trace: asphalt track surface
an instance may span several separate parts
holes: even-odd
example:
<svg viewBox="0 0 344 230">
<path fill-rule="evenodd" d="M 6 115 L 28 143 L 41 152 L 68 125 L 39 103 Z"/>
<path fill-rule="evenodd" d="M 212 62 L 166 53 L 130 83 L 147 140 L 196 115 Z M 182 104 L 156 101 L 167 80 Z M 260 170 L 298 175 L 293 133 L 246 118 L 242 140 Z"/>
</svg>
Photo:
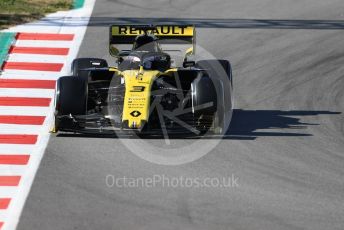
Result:
<svg viewBox="0 0 344 230">
<path fill-rule="evenodd" d="M 259 229 L 272 230 L 281 229 L 344 229 L 344 121 L 342 112 L 344 108 L 344 6 L 342 0 L 298 0 L 196 1 L 175 1 L 99 0 L 96 4 L 91 22 L 79 53 L 80 57 L 92 56 L 107 58 L 108 25 L 113 22 L 167 22 L 192 23 L 198 25 L 197 43 L 219 58 L 230 59 L 233 65 L 236 109 L 229 133 L 213 150 L 199 160 L 181 166 L 167 166 L 152 164 L 131 153 L 123 144 L 122 140 L 115 138 L 99 138 L 87 136 L 52 136 L 23 212 L 18 229 L 131 229 L 236 229 L 240 230 Z M 108 187 L 105 182 L 106 175 L 121 177 L 151 177 L 156 174 L 171 177 L 230 177 L 233 173 L 238 179 L 239 187 L 225 188 L 175 188 L 159 186 L 152 188 L 130 188 Z M 186 145 L 193 141 L 188 139 L 174 139 L 173 144 Z M 164 145 L 164 139 L 149 139 L 151 145 Z"/>
</svg>

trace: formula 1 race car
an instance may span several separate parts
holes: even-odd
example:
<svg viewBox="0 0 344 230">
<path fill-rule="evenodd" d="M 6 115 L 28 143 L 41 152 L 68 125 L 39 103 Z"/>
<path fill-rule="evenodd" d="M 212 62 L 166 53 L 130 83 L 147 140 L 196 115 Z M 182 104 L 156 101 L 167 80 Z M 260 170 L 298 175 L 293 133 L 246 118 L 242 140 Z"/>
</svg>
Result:
<svg viewBox="0 0 344 230">
<path fill-rule="evenodd" d="M 110 30 L 110 42 L 109 46 L 110 54 L 116 58 L 117 67 L 109 67 L 107 61 L 99 58 L 80 58 L 73 60 L 71 76 L 63 76 L 59 78 L 56 85 L 55 106 L 55 124 L 54 131 L 61 131 L 81 133 L 93 132 L 102 133 L 125 130 L 133 130 L 139 133 L 182 133 L 189 132 L 199 134 L 209 132 L 219 134 L 224 134 L 231 120 L 233 105 L 233 92 L 231 64 L 226 60 L 192 60 L 195 55 L 195 26 L 185 25 L 111 25 Z"/>
</svg>

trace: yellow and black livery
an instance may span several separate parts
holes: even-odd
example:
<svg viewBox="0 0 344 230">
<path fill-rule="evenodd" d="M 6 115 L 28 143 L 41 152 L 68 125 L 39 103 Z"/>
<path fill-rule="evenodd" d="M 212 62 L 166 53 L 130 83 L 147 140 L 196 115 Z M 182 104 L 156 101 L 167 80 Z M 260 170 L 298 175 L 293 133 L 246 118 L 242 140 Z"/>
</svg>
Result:
<svg viewBox="0 0 344 230">
<path fill-rule="evenodd" d="M 232 75 L 230 63 L 225 60 L 200 60 L 196 62 L 190 59 L 195 53 L 195 27 L 191 25 L 112 25 L 109 30 L 109 52 L 115 59 L 116 66 L 110 68 L 106 60 L 97 58 L 79 58 L 74 60 L 72 64 L 72 76 L 62 76 L 57 82 L 55 101 L 55 130 L 59 131 L 108 133 L 114 131 L 133 130 L 143 133 L 184 132 L 188 131 L 197 135 L 211 130 L 215 133 L 224 133 L 229 124 L 232 113 Z"/>
</svg>

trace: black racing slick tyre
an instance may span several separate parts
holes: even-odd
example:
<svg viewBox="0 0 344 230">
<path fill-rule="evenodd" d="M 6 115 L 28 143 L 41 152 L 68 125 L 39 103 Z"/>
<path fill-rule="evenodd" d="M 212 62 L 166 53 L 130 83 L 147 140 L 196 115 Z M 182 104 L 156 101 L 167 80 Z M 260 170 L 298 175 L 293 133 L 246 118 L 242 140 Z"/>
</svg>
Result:
<svg viewBox="0 0 344 230">
<path fill-rule="evenodd" d="M 64 116 L 75 115 L 85 115 L 87 110 L 87 101 L 88 95 L 87 88 L 88 82 L 87 78 L 82 77 L 64 76 L 59 78 L 56 85 L 55 104 L 55 130 L 59 130 L 62 124 L 61 122 Z"/>
<path fill-rule="evenodd" d="M 224 60 L 220 59 L 218 60 L 202 60 L 197 62 L 196 65 L 197 67 L 201 69 L 205 69 L 208 74 L 212 76 L 216 76 L 217 78 L 224 72 L 228 78 L 231 84 L 231 88 L 233 86 L 232 71 L 231 65 L 229 61 L 228 60 Z M 219 68 L 221 68 L 222 66 L 223 70 L 221 69 L 219 72 Z"/>
<path fill-rule="evenodd" d="M 85 71 L 84 69 L 91 68 L 97 68 L 108 67 L 108 64 L 106 60 L 98 58 L 76 58 L 78 59 L 74 59 L 72 63 L 72 75 L 74 76 L 89 77 L 89 71 Z"/>
<path fill-rule="evenodd" d="M 232 71 L 231 66 L 229 61 L 225 60 L 202 60 L 197 62 L 196 66 L 201 69 L 205 70 L 205 71 L 209 76 L 215 85 L 217 97 L 217 108 L 213 116 L 213 133 L 217 135 L 223 135 L 226 133 L 231 118 L 230 114 L 232 113 L 233 102 L 232 98 L 233 86 Z"/>
</svg>

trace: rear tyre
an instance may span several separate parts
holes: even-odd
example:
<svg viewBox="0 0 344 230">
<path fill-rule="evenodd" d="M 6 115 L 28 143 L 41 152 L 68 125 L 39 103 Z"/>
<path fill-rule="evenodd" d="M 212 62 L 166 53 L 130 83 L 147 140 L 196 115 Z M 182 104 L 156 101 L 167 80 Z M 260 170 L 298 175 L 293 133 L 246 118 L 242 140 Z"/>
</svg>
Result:
<svg viewBox="0 0 344 230">
<path fill-rule="evenodd" d="M 222 71 L 219 71 L 218 68 L 223 68 L 224 73 L 226 73 L 229 80 L 230 80 L 231 86 L 233 86 L 232 71 L 231 65 L 229 61 L 227 60 L 220 59 L 218 60 L 202 60 L 197 62 L 196 65 L 197 67 L 201 69 L 205 69 L 207 73 L 211 76 L 217 77 L 217 78 L 221 79 L 222 76 L 218 76 L 220 75 L 218 74 L 222 75 Z"/>
<path fill-rule="evenodd" d="M 76 58 L 72 63 L 72 74 L 73 76 L 89 77 L 89 71 L 82 70 L 88 68 L 92 68 L 96 67 L 97 68 L 108 67 L 108 64 L 106 60 L 98 58 Z"/>
<path fill-rule="evenodd" d="M 88 83 L 87 78 L 83 77 L 63 76 L 58 79 L 56 87 L 55 102 L 55 129 L 56 131 L 71 124 L 65 120 L 63 116 L 74 115 L 86 115 L 87 107 L 87 100 L 88 96 L 87 87 Z"/>
</svg>

